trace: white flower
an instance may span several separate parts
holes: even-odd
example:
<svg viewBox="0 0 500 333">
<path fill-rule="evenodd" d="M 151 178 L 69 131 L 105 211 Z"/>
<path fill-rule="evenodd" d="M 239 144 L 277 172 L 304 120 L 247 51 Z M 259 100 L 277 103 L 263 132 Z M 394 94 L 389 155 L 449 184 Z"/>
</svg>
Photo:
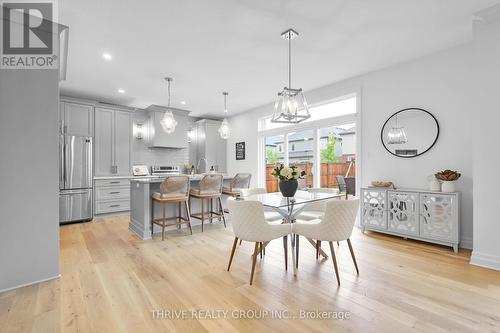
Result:
<svg viewBox="0 0 500 333">
<path fill-rule="evenodd" d="M 293 171 L 291 167 L 286 166 L 281 170 L 280 174 L 283 178 L 287 179 L 291 179 L 292 177 L 292 173 Z"/>
<path fill-rule="evenodd" d="M 295 168 L 295 173 L 293 178 L 295 179 L 299 179 L 302 173 L 302 170 L 298 167 Z"/>
</svg>

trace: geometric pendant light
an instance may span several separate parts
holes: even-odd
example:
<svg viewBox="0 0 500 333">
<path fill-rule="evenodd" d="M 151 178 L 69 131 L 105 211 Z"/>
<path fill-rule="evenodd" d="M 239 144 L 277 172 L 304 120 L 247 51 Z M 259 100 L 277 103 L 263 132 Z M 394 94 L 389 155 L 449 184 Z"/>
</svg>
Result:
<svg viewBox="0 0 500 333">
<path fill-rule="evenodd" d="M 395 126 L 391 128 L 388 132 L 387 137 L 387 143 L 390 144 L 404 144 L 408 142 L 408 140 L 405 131 L 403 127 L 398 127 L 398 119 L 396 114 L 395 119 Z"/>
<path fill-rule="evenodd" d="M 278 93 L 278 96 L 274 106 L 274 112 L 270 122 L 279 123 L 297 124 L 311 117 L 310 115 L 306 99 L 301 88 L 295 89 L 291 87 L 291 40 L 298 36 L 298 34 L 294 29 L 289 29 L 281 34 L 281 37 L 288 40 L 288 87 L 284 87 L 283 90 Z"/>
</svg>

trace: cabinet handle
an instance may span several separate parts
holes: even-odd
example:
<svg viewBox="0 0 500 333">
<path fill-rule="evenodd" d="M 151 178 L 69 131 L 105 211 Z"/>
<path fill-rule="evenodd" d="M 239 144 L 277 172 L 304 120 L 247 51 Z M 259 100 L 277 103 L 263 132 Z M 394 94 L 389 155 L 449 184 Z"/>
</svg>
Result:
<svg viewBox="0 0 500 333">
<path fill-rule="evenodd" d="M 111 205 L 109 206 L 110 208 L 115 207 L 120 207 L 120 205 L 118 204 L 114 204 L 116 205 Z"/>
<path fill-rule="evenodd" d="M 111 181 L 110 184 L 118 184 L 121 182 L 119 181 Z"/>
<path fill-rule="evenodd" d="M 109 194 L 118 194 L 122 192 L 119 191 L 112 191 L 114 192 L 109 192 Z"/>
</svg>

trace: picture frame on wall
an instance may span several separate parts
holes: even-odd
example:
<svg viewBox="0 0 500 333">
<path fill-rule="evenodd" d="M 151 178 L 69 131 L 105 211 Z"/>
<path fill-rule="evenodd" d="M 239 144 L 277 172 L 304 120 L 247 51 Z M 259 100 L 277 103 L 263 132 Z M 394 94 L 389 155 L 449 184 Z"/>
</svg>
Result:
<svg viewBox="0 0 500 333">
<path fill-rule="evenodd" d="M 236 160 L 245 160 L 245 142 L 239 142 L 235 144 Z"/>
</svg>

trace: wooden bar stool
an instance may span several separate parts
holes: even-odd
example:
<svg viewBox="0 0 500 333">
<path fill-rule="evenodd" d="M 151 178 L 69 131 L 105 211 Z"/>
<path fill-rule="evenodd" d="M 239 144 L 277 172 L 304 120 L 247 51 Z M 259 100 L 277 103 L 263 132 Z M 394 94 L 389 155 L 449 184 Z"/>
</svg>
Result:
<svg viewBox="0 0 500 333">
<path fill-rule="evenodd" d="M 219 174 L 208 174 L 203 176 L 199 183 L 199 187 L 190 189 L 189 202 L 189 206 L 191 203 L 191 198 L 198 198 L 201 202 L 201 213 L 192 213 L 191 217 L 201 220 L 202 226 L 202 233 L 205 219 L 205 208 L 204 204 L 206 199 L 208 202 L 208 217 L 211 223 L 215 214 L 220 222 L 221 217 L 226 228 L 226 223 L 221 199 L 222 193 L 223 176 Z M 217 211 L 214 211 L 213 206 L 213 200 L 215 199 L 219 206 Z"/>
<path fill-rule="evenodd" d="M 224 187 L 222 188 L 222 192 L 223 194 L 235 197 L 241 195 L 241 189 L 248 189 L 250 185 L 251 175 L 250 173 L 237 173 L 231 181 L 229 187 Z"/>
<path fill-rule="evenodd" d="M 190 206 L 188 202 L 189 200 L 190 181 L 188 176 L 167 176 L 160 186 L 160 192 L 156 192 L 152 195 L 151 206 L 151 234 L 153 238 L 154 224 L 158 225 L 162 227 L 162 240 L 164 240 L 164 235 L 165 227 L 170 226 L 176 226 L 180 229 L 181 224 L 187 224 L 192 235 L 191 221 Z M 168 204 L 177 204 L 178 208 L 178 216 L 167 217 L 166 209 Z M 162 206 L 163 214 L 161 218 L 154 218 L 154 210 L 155 202 L 159 203 Z M 187 218 L 182 216 L 182 204 L 184 202 Z M 168 220 L 176 220 L 176 222 L 168 224 Z"/>
</svg>

